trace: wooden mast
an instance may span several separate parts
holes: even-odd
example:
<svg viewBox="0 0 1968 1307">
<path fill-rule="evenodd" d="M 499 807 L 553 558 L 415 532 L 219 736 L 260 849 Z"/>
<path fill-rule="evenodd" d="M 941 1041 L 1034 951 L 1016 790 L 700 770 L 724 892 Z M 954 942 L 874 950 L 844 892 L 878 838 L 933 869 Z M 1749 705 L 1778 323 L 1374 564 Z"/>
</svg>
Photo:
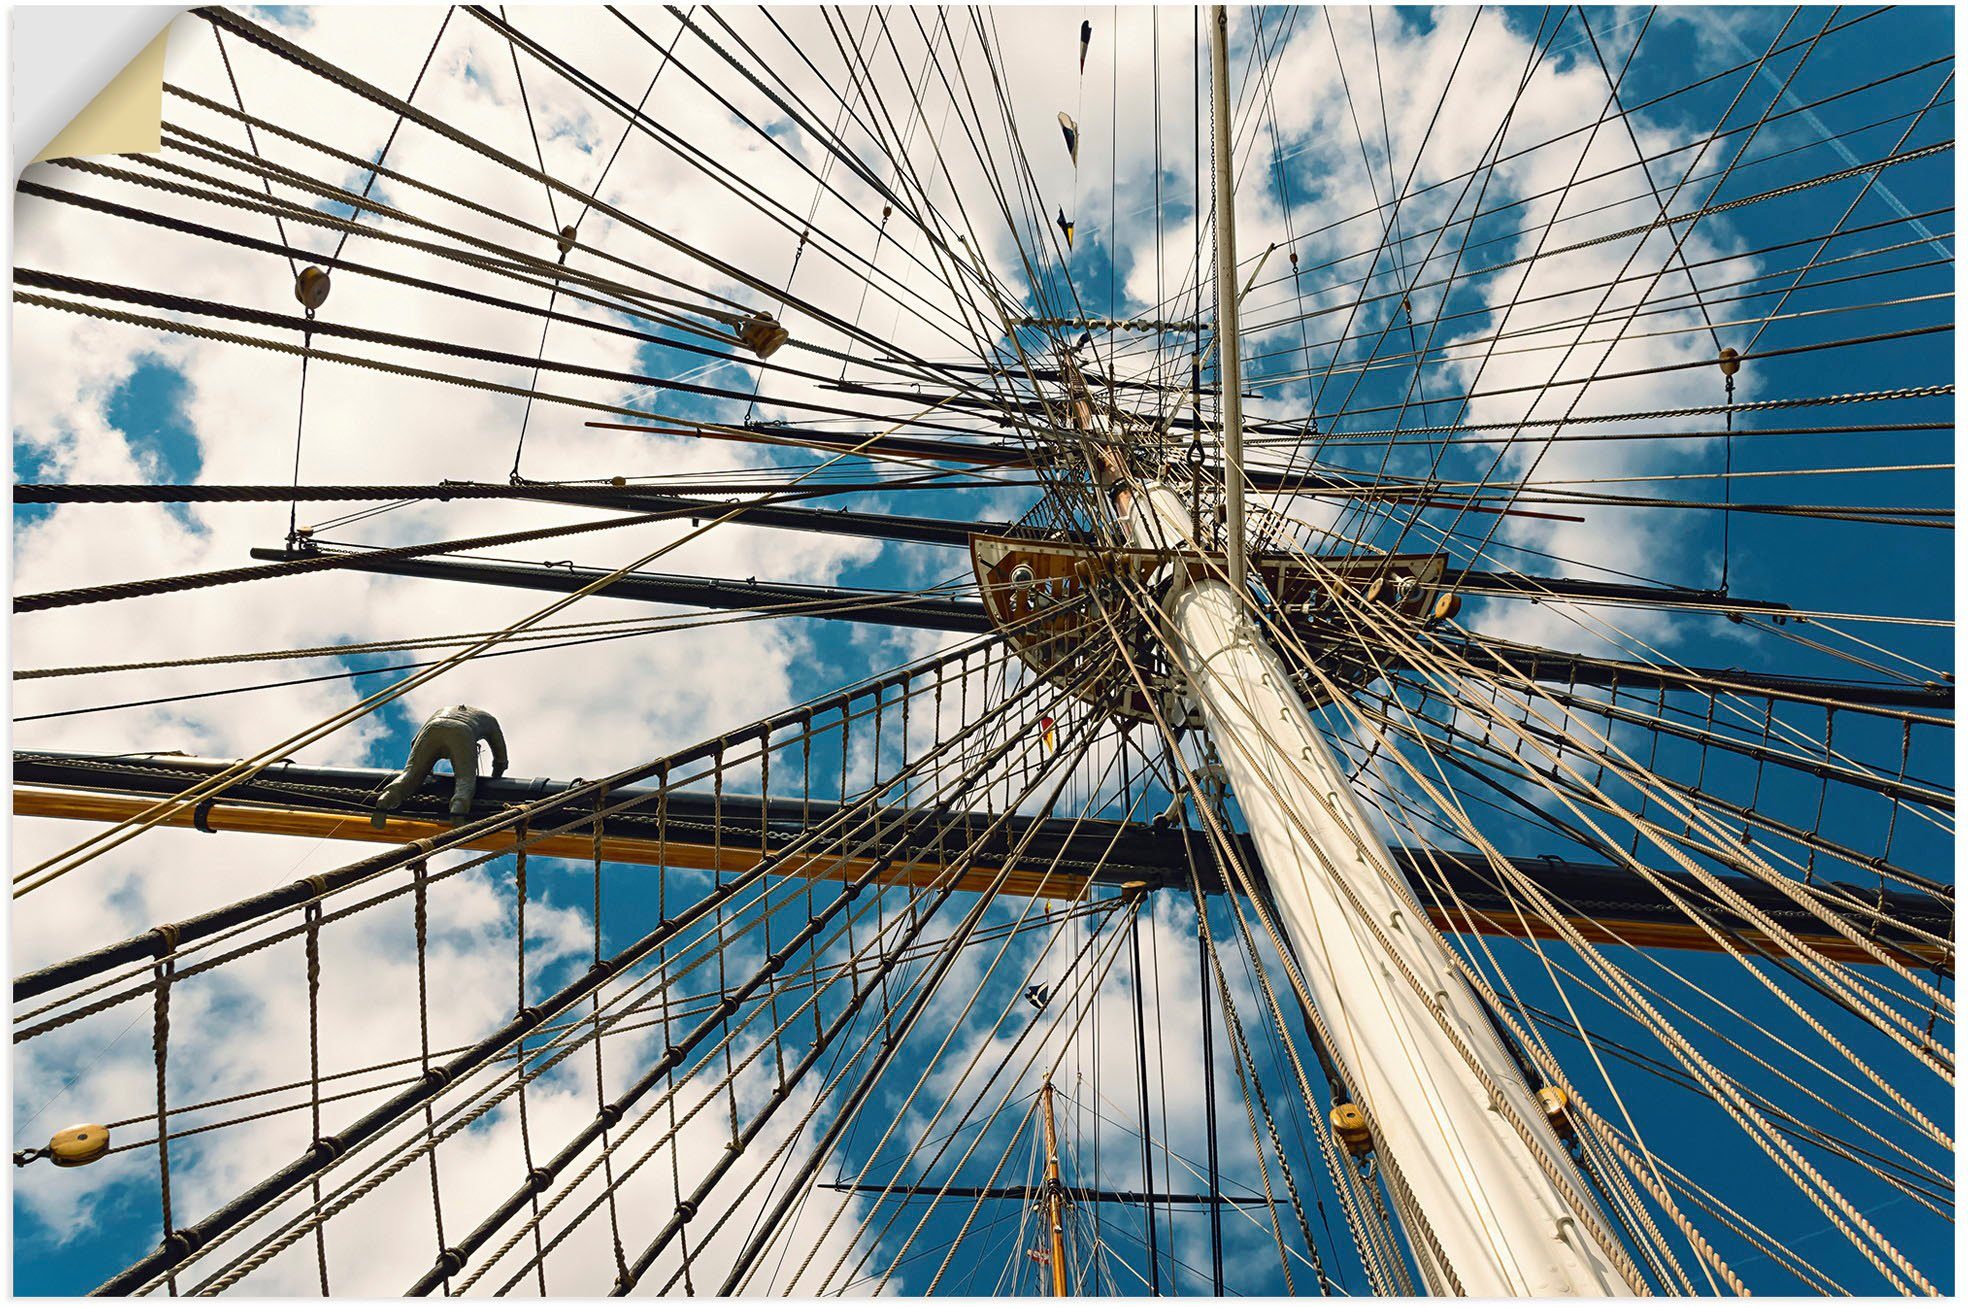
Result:
<svg viewBox="0 0 1968 1307">
<path fill-rule="evenodd" d="M 1040 1099 L 1046 1160 L 1045 1190 L 1042 1202 L 1049 1229 L 1049 1259 L 1053 1296 L 1062 1298 L 1072 1296 L 1067 1281 L 1064 1230 L 1065 1189 L 1060 1173 L 1053 1105 L 1054 1091 L 1049 1075 L 1042 1085 Z"/>
</svg>

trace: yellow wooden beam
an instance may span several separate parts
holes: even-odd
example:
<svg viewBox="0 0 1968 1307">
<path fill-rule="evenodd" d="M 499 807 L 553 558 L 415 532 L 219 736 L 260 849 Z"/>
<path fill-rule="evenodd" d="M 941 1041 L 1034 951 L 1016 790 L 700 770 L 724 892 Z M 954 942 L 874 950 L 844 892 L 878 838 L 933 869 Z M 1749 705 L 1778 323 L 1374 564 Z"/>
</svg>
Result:
<svg viewBox="0 0 1968 1307">
<path fill-rule="evenodd" d="M 450 834 L 450 825 L 390 815 L 382 827 L 373 826 L 367 814 L 336 814 L 216 800 L 203 810 L 205 829 L 394 844 Z M 604 835 L 599 848 L 604 862 L 738 873 L 752 869 L 761 855 L 757 845 L 735 840 L 712 844 Z M 103 822 L 122 821 L 154 806 L 155 799 L 38 788 L 15 788 L 14 815 Z M 1000 892 L 1012 896 L 1070 900 L 1079 897 L 1086 878 L 1078 874 L 1017 871 L 1009 877 Z M 851 880 L 867 871 L 874 859 L 818 855 L 781 862 L 778 874 L 836 881 Z M 526 845 L 530 855 L 592 861 L 596 843 L 589 833 L 534 836 Z M 938 886 L 946 870 L 943 861 L 924 859 L 905 866 L 898 863 L 876 878 L 881 885 Z M 998 870 L 997 863 L 974 863 L 956 878 L 956 889 L 978 893 L 990 888 Z M 512 852 L 519 836 L 509 829 L 467 840 L 454 847 L 486 852 Z M 183 810 L 158 824 L 181 828 L 194 827 L 192 810 Z"/>
</svg>

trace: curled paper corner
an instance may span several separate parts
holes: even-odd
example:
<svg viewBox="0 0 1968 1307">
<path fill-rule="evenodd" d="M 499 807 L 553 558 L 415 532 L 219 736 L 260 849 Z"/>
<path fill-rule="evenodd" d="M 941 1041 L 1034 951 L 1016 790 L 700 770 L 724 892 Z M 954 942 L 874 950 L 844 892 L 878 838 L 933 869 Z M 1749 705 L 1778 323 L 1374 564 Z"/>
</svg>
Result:
<svg viewBox="0 0 1968 1307">
<path fill-rule="evenodd" d="M 174 6 L 110 7 L 92 11 L 100 16 L 94 24 L 58 24 L 42 15 L 23 22 L 37 6 L 20 6 L 13 15 L 15 168 L 51 159 L 161 151 L 162 88 L 170 26 L 182 10 Z M 18 74 L 37 66 L 55 71 L 41 74 L 38 87 Z M 102 87 L 77 112 L 72 107 L 94 83 Z M 114 9 L 120 22 L 103 23 Z M 79 6 L 69 17 L 93 12 Z M 100 79 L 111 69 L 117 70 L 104 84 Z"/>
<path fill-rule="evenodd" d="M 161 151 L 161 105 L 163 74 L 169 31 L 168 24 L 31 160 L 38 163 L 48 159 L 130 153 L 156 153 Z"/>
</svg>

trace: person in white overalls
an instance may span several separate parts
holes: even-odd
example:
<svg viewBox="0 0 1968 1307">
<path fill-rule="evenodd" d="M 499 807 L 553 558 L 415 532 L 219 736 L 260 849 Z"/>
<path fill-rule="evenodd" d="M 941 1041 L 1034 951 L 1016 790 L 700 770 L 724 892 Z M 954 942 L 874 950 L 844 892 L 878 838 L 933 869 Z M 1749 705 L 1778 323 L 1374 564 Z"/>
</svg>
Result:
<svg viewBox="0 0 1968 1307">
<path fill-rule="evenodd" d="M 421 787 L 440 758 L 449 760 L 455 779 L 449 810 L 453 818 L 461 818 L 470 812 L 479 772 L 478 745 L 482 739 L 489 747 L 494 777 L 504 776 L 509 761 L 501 727 L 491 714 L 469 705 L 455 705 L 435 711 L 416 732 L 406 766 L 385 786 L 377 800 L 371 823 L 382 826 L 385 813 L 397 809 L 403 799 Z"/>
</svg>

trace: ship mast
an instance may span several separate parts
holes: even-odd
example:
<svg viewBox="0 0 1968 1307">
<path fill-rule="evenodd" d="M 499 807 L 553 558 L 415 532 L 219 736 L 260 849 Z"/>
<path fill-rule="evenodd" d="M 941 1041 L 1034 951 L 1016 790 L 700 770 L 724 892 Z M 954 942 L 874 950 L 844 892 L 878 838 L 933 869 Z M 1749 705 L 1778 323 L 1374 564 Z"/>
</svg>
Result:
<svg viewBox="0 0 1968 1307">
<path fill-rule="evenodd" d="M 1046 1165 L 1044 1195 L 1041 1201 L 1049 1231 L 1049 1262 L 1053 1296 L 1062 1298 L 1072 1296 L 1067 1280 L 1064 1229 L 1066 1194 L 1059 1167 L 1053 1099 L 1054 1089 L 1049 1075 L 1042 1084 L 1040 1095 Z"/>
<path fill-rule="evenodd" d="M 1234 160 L 1232 152 L 1228 91 L 1227 12 L 1223 5 L 1213 5 L 1209 17 L 1214 136 L 1213 143 L 1215 222 L 1215 278 L 1219 329 L 1216 337 L 1225 493 L 1225 531 L 1229 585 L 1240 596 L 1246 588 L 1245 557 L 1243 443 L 1240 342 L 1234 204 Z"/>
<path fill-rule="evenodd" d="M 1247 616 L 1248 593 L 1241 584 L 1241 473 L 1235 444 L 1240 386 L 1225 8 L 1213 5 L 1209 20 L 1215 113 L 1219 389 L 1223 408 L 1231 584 L 1178 563 L 1161 631 L 1171 661 L 1182 672 L 1230 778 L 1312 1007 L 1330 1036 L 1331 1053 L 1359 1102 L 1430 1291 L 1474 1296 L 1597 1295 L 1637 1291 L 1631 1268 L 1476 997 L 1458 975 L 1447 945 L 1407 890 L 1281 660 Z M 1200 538 L 1179 495 L 1152 479 L 1116 499 L 1134 545 L 1195 553 Z"/>
</svg>

